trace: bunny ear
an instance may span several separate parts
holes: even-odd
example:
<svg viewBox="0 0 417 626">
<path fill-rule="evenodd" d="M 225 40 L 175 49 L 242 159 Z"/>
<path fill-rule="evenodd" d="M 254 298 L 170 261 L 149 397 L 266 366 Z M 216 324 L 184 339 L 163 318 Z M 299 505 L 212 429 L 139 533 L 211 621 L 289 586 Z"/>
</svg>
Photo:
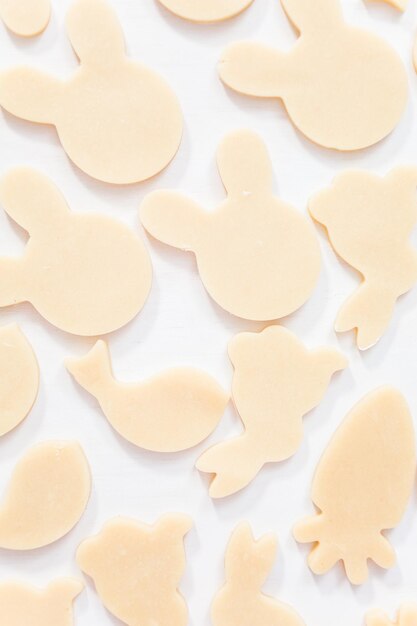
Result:
<svg viewBox="0 0 417 626">
<path fill-rule="evenodd" d="M 236 571 L 236 564 L 241 554 L 253 549 L 255 542 L 250 524 L 247 522 L 241 522 L 235 529 L 232 534 L 226 549 L 225 564 L 226 579 L 230 580 L 234 575 Z"/>
<path fill-rule="evenodd" d="M 61 107 L 62 82 L 46 74 L 35 69 L 24 67 L 20 67 L 3 72 L 0 77 L 0 105 L 13 115 L 32 122 L 53 124 L 57 113 Z"/>
<path fill-rule="evenodd" d="M 217 160 L 219 171 L 228 195 L 250 195 L 256 193 L 271 193 L 272 183 L 272 171 L 270 159 L 264 144 L 260 138 L 252 132 L 243 130 L 229 134 L 223 141 L 218 149 Z"/>
<path fill-rule="evenodd" d="M 288 18 L 298 32 L 304 33 L 308 31 L 315 32 L 324 28 L 327 30 L 331 25 L 343 22 L 343 18 L 340 5 L 338 0 L 281 0 L 282 6 Z"/>
<path fill-rule="evenodd" d="M 71 7 L 67 15 L 67 26 L 68 34 L 74 49 L 81 62 L 92 65 L 108 65 L 120 62 L 125 57 L 125 46 L 123 33 L 116 14 L 105 0 L 76 0 Z"/>
<path fill-rule="evenodd" d="M 63 197 L 53 183 L 47 178 L 31 168 L 20 167 L 9 171 L 0 182 L 0 202 L 4 209 L 12 219 L 28 232 L 32 234 L 38 229 L 43 229 L 58 216 L 69 212 L 68 208 Z"/>
</svg>

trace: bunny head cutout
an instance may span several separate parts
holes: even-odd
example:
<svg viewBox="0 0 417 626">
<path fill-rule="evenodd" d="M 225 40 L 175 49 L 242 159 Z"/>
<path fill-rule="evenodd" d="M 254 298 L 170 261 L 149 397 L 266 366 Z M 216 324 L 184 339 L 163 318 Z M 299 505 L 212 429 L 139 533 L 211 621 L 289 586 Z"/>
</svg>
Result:
<svg viewBox="0 0 417 626">
<path fill-rule="evenodd" d="M 50 323 L 69 333 L 90 336 L 111 332 L 129 322 L 143 306 L 150 289 L 152 274 L 151 264 L 147 252 L 139 238 L 124 225 L 109 217 L 97 214 L 75 214 L 71 212 L 59 191 L 46 177 L 29 168 L 16 168 L 8 173 L 0 182 L 0 202 L 10 217 L 30 234 L 23 256 L 16 258 L 0 258 L 0 308 L 28 300 Z"/>
<path fill-rule="evenodd" d="M 49 22 L 51 10 L 50 4 L 50 0 L 0 0 L 0 17 L 6 25 L 14 34 L 25 37 L 31 37 L 39 34 L 45 29 Z"/>
<path fill-rule="evenodd" d="M 403 603 L 398 611 L 398 615 L 395 621 L 391 620 L 387 614 L 383 610 L 376 609 L 367 612 L 365 622 L 366 626 L 417 626 L 417 605 L 413 603 Z"/>
<path fill-rule="evenodd" d="M 204 23 L 212 23 L 222 21 L 233 17 L 244 11 L 254 0 L 159 0 L 162 5 L 177 16 L 190 21 Z"/>
<path fill-rule="evenodd" d="M 220 145 L 217 157 L 219 170 L 228 195 L 227 200 L 215 211 L 207 213 L 191 200 L 176 192 L 164 191 L 153 192 L 146 197 L 141 208 L 141 217 L 144 227 L 151 235 L 169 245 L 195 252 L 201 278 L 208 292 L 217 303 L 230 313 L 246 319 L 265 321 L 283 317 L 298 309 L 310 296 L 315 286 L 320 268 L 320 255 L 317 240 L 311 225 L 305 217 L 273 195 L 271 163 L 264 144 L 258 136 L 248 131 L 238 131 L 227 136 Z"/>
<path fill-rule="evenodd" d="M 68 34 L 81 64 L 71 79 L 63 81 L 27 67 L 14 68 L 2 73 L 0 80 L 0 105 L 16 116 L 30 121 L 55 125 L 61 142 L 67 154 L 79 168 L 94 178 L 110 183 L 125 184 L 142 181 L 160 172 L 173 158 L 179 146 L 182 132 L 182 116 L 176 97 L 163 79 L 152 71 L 126 57 L 122 31 L 112 8 L 103 0 L 75 0 L 67 17 Z"/>
<path fill-rule="evenodd" d="M 288 114 L 296 127 L 311 140 L 324 147 L 342 150 L 357 150 L 376 143 L 390 133 L 399 121 L 407 100 L 407 78 L 402 62 L 394 51 L 382 40 L 373 34 L 348 25 L 344 22 L 338 0 L 281 0 L 284 10 L 301 35 L 291 51 L 285 53 L 261 44 L 250 42 L 233 43 L 224 51 L 219 68 L 220 76 L 224 83 L 240 93 L 255 96 L 282 99 Z"/>
</svg>

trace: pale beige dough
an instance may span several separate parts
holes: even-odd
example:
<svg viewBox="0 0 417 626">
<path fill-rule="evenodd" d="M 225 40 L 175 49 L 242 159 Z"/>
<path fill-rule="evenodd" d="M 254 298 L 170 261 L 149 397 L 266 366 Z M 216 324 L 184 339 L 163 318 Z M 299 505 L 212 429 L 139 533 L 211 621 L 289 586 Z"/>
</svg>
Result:
<svg viewBox="0 0 417 626">
<path fill-rule="evenodd" d="M 73 600 L 80 594 L 84 587 L 83 583 L 73 578 L 62 578 L 52 582 L 44 589 L 39 589 L 30 585 L 19 582 L 8 582 L 0 584 L 0 623 L 4 626 L 74 626 L 72 606 Z"/>
<path fill-rule="evenodd" d="M 397 619 L 393 622 L 384 611 L 376 609 L 372 610 L 367 613 L 365 622 L 366 626 L 417 626 L 417 605 L 410 603 L 403 603 L 399 609 Z"/>
<path fill-rule="evenodd" d="M 0 548 L 15 550 L 29 550 L 45 546 L 59 539 L 69 532 L 79 520 L 85 510 L 90 493 L 91 481 L 88 463 L 80 446 L 77 442 L 49 441 L 36 445 L 29 449 L 16 465 L 0 509 Z"/>
<path fill-rule="evenodd" d="M 123 383 L 116 380 L 113 375 L 109 351 L 105 341 L 99 340 L 88 354 L 80 359 L 67 359 L 67 368 L 81 386 L 96 397 L 106 417 L 118 433 L 137 446 L 159 452 L 175 452 L 195 446 L 212 433 L 224 413 L 229 397 L 212 377 L 202 371 L 190 368 L 176 368 L 165 371 L 141 383 Z"/>
<path fill-rule="evenodd" d="M 372 0 L 370 1 L 385 2 L 395 8 L 402 12 L 406 10 L 408 4 L 408 0 Z"/>
<path fill-rule="evenodd" d="M 217 156 L 218 168 L 228 195 L 227 199 L 216 211 L 206 212 L 190 199 L 176 192 L 168 191 L 156 191 L 146 197 L 141 207 L 140 213 L 143 225 L 151 235 L 169 245 L 195 253 L 201 278 L 208 292 L 219 305 L 234 315 L 251 320 L 274 320 L 288 315 L 303 305 L 310 296 L 317 282 L 321 262 L 317 238 L 305 217 L 273 195 L 271 163 L 264 144 L 256 134 L 245 129 L 228 135 L 220 145 Z"/>
<path fill-rule="evenodd" d="M 0 16 L 8 28 L 15 34 L 20 36 L 29 37 L 40 34 L 47 26 L 49 22 L 51 11 L 50 0 L 0 0 Z"/>
<path fill-rule="evenodd" d="M 15 428 L 29 413 L 37 397 L 39 385 L 39 370 L 36 357 L 29 343 L 16 324 L 0 327 L 0 437 Z"/>
<path fill-rule="evenodd" d="M 350 412 L 336 432 L 318 465 L 312 487 L 312 499 L 317 509 L 316 515 L 298 523 L 293 531 L 296 541 L 315 544 L 307 561 L 314 574 L 323 574 L 333 567 L 339 560 L 343 561 L 348 579 L 354 584 L 362 584 L 368 577 L 368 558 L 387 570 L 395 564 L 395 552 L 382 531 L 393 528 L 399 524 L 411 495 L 415 479 L 416 462 L 413 423 L 406 401 L 400 392 L 391 387 L 382 387 L 365 396 Z"/>
<path fill-rule="evenodd" d="M 169 514 L 164 516 L 152 526 L 126 518 L 116 518 L 108 522 L 99 534 L 83 542 L 78 549 L 76 559 L 81 570 L 93 579 L 97 592 L 106 608 L 116 617 L 129 626 L 188 626 L 188 612 L 186 604 L 178 589 L 186 565 L 183 539 L 192 527 L 192 521 L 188 516 L 177 514 Z"/>
<path fill-rule="evenodd" d="M 159 0 L 163 6 L 179 17 L 195 22 L 210 23 L 222 21 L 235 16 L 244 11 L 254 0 Z"/>
<path fill-rule="evenodd" d="M 302 417 L 319 404 L 327 389 L 332 375 L 337 371 L 345 368 L 347 364 L 345 357 L 335 349 L 323 348 L 310 351 L 292 333 L 281 326 L 270 326 L 260 333 L 240 333 L 229 342 L 229 355 L 235 369 L 232 388 L 233 401 L 245 427 L 245 432 L 238 437 L 216 444 L 204 453 L 197 462 L 197 469 L 214 475 L 209 494 L 215 499 L 233 494 L 246 486 L 254 479 L 265 463 L 282 461 L 293 455 L 300 445 L 303 434 Z"/>
<path fill-rule="evenodd" d="M 338 332 L 357 329 L 357 344 L 360 349 L 365 349 L 375 344 L 387 329 L 398 297 L 410 290 L 417 281 L 417 252 L 411 245 L 410 236 L 417 219 L 417 167 L 397 167 L 383 178 L 363 171 L 349 171 L 338 175 L 330 188 L 320 192 L 311 199 L 309 206 L 312 217 L 326 227 L 332 247 L 342 258 L 359 272 L 362 278 L 362 283 L 343 305 L 338 314 L 335 327 Z"/>
<path fill-rule="evenodd" d="M 140 239 L 127 227 L 113 218 L 95 213 L 72 213 L 59 191 L 48 178 L 29 168 L 16 168 L 8 173 L 0 182 L 0 203 L 11 218 L 29 233 L 30 237 L 22 257 L 16 258 L 0 258 L 0 308 L 28 300 L 44 318 L 59 328 L 73 334 L 91 336 L 108 333 L 128 323 L 143 307 L 151 287 L 152 271 L 149 255 Z"/>
<path fill-rule="evenodd" d="M 249 523 L 242 523 L 234 530 L 227 548 L 225 561 L 226 583 L 216 596 L 212 605 L 211 613 L 213 626 L 303 626 L 304 622 L 291 607 L 262 593 L 262 587 L 273 566 L 277 549 L 277 541 L 273 534 L 265 535 L 255 542 Z"/>
<path fill-rule="evenodd" d="M 338 0 L 281 0 L 284 9 L 300 35 L 294 47 L 288 52 L 282 52 L 266 45 L 249 41 L 231 44 L 223 53 L 219 68 L 221 80 L 234 90 L 247 95 L 281 99 L 294 125 L 311 140 L 324 147 L 345 150 L 361 149 L 376 143 L 390 133 L 400 120 L 407 101 L 408 89 L 405 69 L 398 55 L 385 41 L 369 32 L 348 25 L 344 22 Z"/>
<path fill-rule="evenodd" d="M 19 67 L 4 71 L 0 76 L 0 105 L 15 116 L 34 122 L 55 125 L 64 149 L 72 161 L 82 170 L 94 178 L 110 183 L 125 184 L 143 181 L 158 173 L 172 160 L 180 144 L 182 132 L 182 116 L 176 96 L 158 74 L 126 57 L 122 32 L 115 13 L 106 0 L 75 0 L 68 13 L 67 26 L 70 39 L 81 65 L 70 80 L 59 80 L 34 68 Z"/>
</svg>

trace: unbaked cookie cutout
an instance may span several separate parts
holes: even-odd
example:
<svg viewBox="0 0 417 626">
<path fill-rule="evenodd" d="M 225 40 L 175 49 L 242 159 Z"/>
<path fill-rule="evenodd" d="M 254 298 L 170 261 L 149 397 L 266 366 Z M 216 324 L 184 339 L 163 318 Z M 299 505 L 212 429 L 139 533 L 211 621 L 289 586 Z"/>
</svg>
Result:
<svg viewBox="0 0 417 626">
<path fill-rule="evenodd" d="M 77 563 L 82 571 L 93 579 L 97 592 L 104 605 L 110 613 L 129 626 L 141 626 L 154 624 L 160 626 L 188 626 L 188 610 L 184 599 L 178 589 L 186 564 L 183 540 L 192 527 L 192 521 L 188 516 L 180 514 L 167 514 L 162 517 L 152 526 L 127 518 L 116 518 L 106 523 L 99 534 L 82 542 L 78 549 L 76 557 Z"/>
<path fill-rule="evenodd" d="M 390 619 L 388 615 L 383 610 L 376 609 L 369 611 L 366 615 L 365 622 L 366 626 L 417 626 L 417 605 L 409 602 L 401 605 L 397 617 L 394 621 Z"/>
<path fill-rule="evenodd" d="M 68 13 L 67 28 L 72 45 L 80 61 L 80 67 L 69 80 L 55 78 L 36 69 L 22 66 L 4 71 L 0 75 L 0 105 L 15 116 L 34 122 L 54 125 L 66 154 L 79 168 L 92 177 L 108 183 L 125 184 L 140 182 L 153 176 L 165 168 L 175 155 L 180 144 L 182 132 L 182 114 L 176 97 L 163 78 L 148 68 L 126 57 L 122 31 L 114 11 L 105 0 L 75 0 Z"/>
<path fill-rule="evenodd" d="M 408 0 L 370 0 L 368 1 L 379 2 L 384 2 L 388 4 L 402 12 L 406 10 L 408 4 Z"/>
<path fill-rule="evenodd" d="M 17 325 L 17 324 L 0 327 L 0 436 L 9 432 L 22 422 L 29 413 L 33 406 L 37 396 L 39 387 L 39 369 L 36 357 L 31 346 Z"/>
<path fill-rule="evenodd" d="M 100 339 L 87 355 L 79 359 L 67 359 L 66 366 L 77 382 L 97 399 L 103 412 L 114 429 L 127 440 L 140 447 L 157 452 L 176 452 L 193 447 L 209 436 L 217 426 L 229 401 L 229 396 L 213 378 L 204 372 L 196 369 L 183 367 L 167 370 L 140 383 L 125 383 L 117 381 L 113 375 L 110 355 L 107 344 Z"/>
<path fill-rule="evenodd" d="M 284 10 L 300 35 L 294 47 L 287 53 L 263 44 L 249 41 L 234 43 L 225 49 L 220 62 L 219 71 L 222 81 L 232 89 L 246 95 L 281 99 L 292 122 L 307 138 L 324 147 L 345 151 L 357 150 L 373 145 L 389 134 L 398 123 L 404 111 L 408 96 L 407 76 L 404 65 L 398 55 L 384 40 L 373 34 L 345 23 L 338 0 L 280 0 Z"/>
<path fill-rule="evenodd" d="M 162 5 L 177 16 L 193 22 L 206 23 L 213 23 L 223 21 L 236 16 L 241 13 L 252 4 L 253 0 L 158 0 Z"/>
<path fill-rule="evenodd" d="M 292 313 L 306 302 L 312 293 L 317 282 L 321 263 L 318 241 L 311 224 L 303 215 L 273 195 L 271 162 L 264 143 L 256 134 L 244 129 L 227 135 L 220 145 L 217 155 L 218 168 L 227 193 L 227 200 L 216 210 L 209 212 L 187 197 L 172 191 L 155 191 L 144 199 L 140 211 L 141 220 L 146 230 L 154 237 L 167 244 L 195 254 L 201 279 L 212 298 L 225 310 L 241 318 L 262 321 L 274 320 Z"/>
<path fill-rule="evenodd" d="M 6 25 L 14 34 L 25 37 L 30 37 L 38 35 L 46 29 L 50 19 L 51 11 L 50 0 L 0 0 L 0 17 Z"/>
<path fill-rule="evenodd" d="M 343 561 L 348 579 L 354 584 L 362 584 L 368 577 L 368 558 L 386 570 L 395 564 L 395 552 L 383 532 L 398 525 L 404 513 L 414 486 L 416 467 L 415 438 L 412 419 L 406 402 L 401 393 L 394 388 L 385 386 L 366 395 L 349 413 L 337 430 L 318 465 L 312 485 L 312 499 L 317 509 L 316 515 L 298 523 L 293 532 L 298 542 L 315 544 L 309 556 L 308 563 L 314 574 L 323 574 L 332 568 L 339 560 Z"/>
<path fill-rule="evenodd" d="M 9 216 L 30 234 L 23 256 L 16 258 L 0 257 L 0 308 L 28 300 L 42 316 L 61 330 L 78 335 L 94 336 L 111 332 L 128 323 L 142 309 L 150 290 L 152 278 L 151 262 L 145 247 L 139 238 L 121 222 L 107 216 L 96 213 L 72 213 L 60 192 L 50 180 L 35 170 L 22 167 L 11 170 L 0 181 L 0 203 Z"/>
<path fill-rule="evenodd" d="M 411 289 L 417 281 L 417 252 L 410 242 L 411 233 L 417 221 L 417 167 L 398 167 L 383 177 L 362 171 L 348 171 L 338 175 L 330 187 L 318 193 L 310 200 L 309 209 L 312 217 L 326 228 L 331 245 L 341 258 L 358 271 L 362 278 L 361 284 L 342 306 L 338 314 L 335 326 L 337 333 L 357 329 L 357 346 L 363 350 L 369 348 L 379 340 L 389 325 L 398 297 Z"/>
<path fill-rule="evenodd" d="M 75 599 L 82 591 L 84 586 L 81 581 L 71 578 L 63 578 L 52 581 L 44 590 L 21 582 L 10 582 L 0 583 L 0 623 L 5 626 L 32 626 L 74 626 L 72 604 Z"/>
<path fill-rule="evenodd" d="M 0 507 L 0 547 L 12 550 L 31 550 L 51 544 L 69 532 L 80 519 L 87 505 L 91 488 L 91 480 L 89 468 L 85 455 L 78 443 L 63 441 L 48 441 L 36 445 L 29 449 L 16 465 L 7 490 Z"/>
</svg>

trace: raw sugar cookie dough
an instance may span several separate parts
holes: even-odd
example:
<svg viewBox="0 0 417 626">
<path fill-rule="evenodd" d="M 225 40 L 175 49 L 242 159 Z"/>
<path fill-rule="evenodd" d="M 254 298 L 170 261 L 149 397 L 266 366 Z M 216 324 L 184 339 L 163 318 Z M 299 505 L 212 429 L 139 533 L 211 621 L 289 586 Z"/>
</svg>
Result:
<svg viewBox="0 0 417 626">
<path fill-rule="evenodd" d="M 45 546 L 59 539 L 69 532 L 80 519 L 86 507 L 91 489 L 91 481 L 88 463 L 80 446 L 75 442 L 48 441 L 34 446 L 28 450 L 16 465 L 3 500 L 0 504 L 0 547 L 12 550 L 29 550 Z"/>
<path fill-rule="evenodd" d="M 74 600 L 82 591 L 84 587 L 83 583 L 73 578 L 63 578 L 52 581 L 44 590 L 21 582 L 10 582 L 0 583 L 0 623 L 5 626 L 29 626 L 29 621 L 31 626 L 74 626 L 72 606 Z"/>
<path fill-rule="evenodd" d="M 246 486 L 254 479 L 265 463 L 282 461 L 293 455 L 300 445 L 303 434 L 302 417 L 318 405 L 325 393 L 334 373 L 345 368 L 347 364 L 345 357 L 334 349 L 324 348 L 308 351 L 296 336 L 281 326 L 271 326 L 260 333 L 242 333 L 234 337 L 229 344 L 229 355 L 235 369 L 232 387 L 233 400 L 245 428 L 244 433 L 237 437 L 215 445 L 204 453 L 197 462 L 197 469 L 214 475 L 209 494 L 214 498 L 224 497 L 233 494 Z"/>
<path fill-rule="evenodd" d="M 384 2 L 388 4 L 402 12 L 406 10 L 408 4 L 408 0 L 369 0 L 367 1 L 374 2 Z"/>
<path fill-rule="evenodd" d="M 406 401 L 400 392 L 391 387 L 382 387 L 365 396 L 350 412 L 336 432 L 320 461 L 313 480 L 312 499 L 318 511 L 316 515 L 301 522 L 293 529 L 296 541 L 315 544 L 307 562 L 314 573 L 323 574 L 333 567 L 339 560 L 343 561 L 348 579 L 354 584 L 364 583 L 368 576 L 368 558 L 387 570 L 395 564 L 395 552 L 382 531 L 398 526 L 404 513 L 414 486 L 416 467 L 415 438 L 412 419 Z"/>
<path fill-rule="evenodd" d="M 394 621 L 382 610 L 376 609 L 369 611 L 366 615 L 365 622 L 365 626 L 417 626 L 417 605 L 412 603 L 405 603 L 402 604 Z"/>
<path fill-rule="evenodd" d="M 208 23 L 212 23 L 226 20 L 235 16 L 242 12 L 252 4 L 253 0 L 158 0 L 162 5 L 177 16 L 193 22 Z"/>
<path fill-rule="evenodd" d="M 24 67 L 10 69 L 0 74 L 0 105 L 15 116 L 34 122 L 54 125 L 64 149 L 72 161 L 83 171 L 95 178 L 108 183 L 125 184 L 143 181 L 160 172 L 172 160 L 180 144 L 182 132 L 182 116 L 176 96 L 162 78 L 146 67 L 127 58 L 122 32 L 115 13 L 106 0 L 75 0 L 70 8 L 67 19 L 68 34 L 81 66 L 68 81 L 55 78 L 34 68 Z"/>
<path fill-rule="evenodd" d="M 9 216 L 29 233 L 29 238 L 23 256 L 15 258 L 0 257 L 0 308 L 28 300 L 42 316 L 61 330 L 78 335 L 94 336 L 111 332 L 130 322 L 142 308 L 150 291 L 152 276 L 152 270 L 149 256 L 142 242 L 128 227 L 114 219 L 97 213 L 72 213 L 60 192 L 48 178 L 29 168 L 16 168 L 0 179 L 0 203 Z"/>
<path fill-rule="evenodd" d="M 99 534 L 83 542 L 77 551 L 76 560 L 82 571 L 93 579 L 98 595 L 109 612 L 128 626 L 140 626 L 154 624 L 160 626 L 188 626 L 188 610 L 185 602 L 178 589 L 186 564 L 183 541 L 185 536 L 192 528 L 192 520 L 187 516 L 179 514 L 167 514 L 162 517 L 152 526 L 126 518 L 116 518 L 108 522 Z"/>
<path fill-rule="evenodd" d="M 133 444 L 149 450 L 161 452 L 175 452 L 195 446 L 212 433 L 224 413 L 229 397 L 212 377 L 202 371 L 190 368 L 176 368 L 168 370 L 140 383 L 123 383 L 116 380 L 113 375 L 109 351 L 105 342 L 100 340 L 86 356 L 80 359 L 70 359 L 66 361 L 67 368 L 81 386 L 96 397 L 105 415 L 116 431 Z"/>
<path fill-rule="evenodd" d="M 246 523 L 242 523 L 234 530 L 226 551 L 225 564 L 226 582 L 222 589 L 216 595 L 212 605 L 211 614 L 213 626 L 269 626 L 275 625 L 286 626 L 303 626 L 304 622 L 291 607 L 263 593 L 262 588 L 274 564 L 277 548 L 277 540 L 273 534 L 265 535 L 258 540 L 254 539 L 250 526 Z"/>
<path fill-rule="evenodd" d="M 48 25 L 50 18 L 51 11 L 50 0 L 0 0 L 0 17 L 6 25 L 14 34 L 25 37 L 35 36 L 41 33 Z"/>
<path fill-rule="evenodd" d="M 314 219 L 325 226 L 332 246 L 342 259 L 357 270 L 362 278 L 362 283 L 342 306 L 338 314 L 335 326 L 337 333 L 357 329 L 357 344 L 360 349 L 367 349 L 379 340 L 389 325 L 398 297 L 410 290 L 417 281 L 417 252 L 411 245 L 410 237 L 417 220 L 417 167 L 398 167 L 382 178 L 363 171 L 349 171 L 338 175 L 331 186 L 315 195 L 309 202 L 309 210 Z"/>
<path fill-rule="evenodd" d="M 37 397 L 39 385 L 39 369 L 36 357 L 29 343 L 16 324 L 0 327 L 0 437 L 16 427 L 29 413 Z"/>
<path fill-rule="evenodd" d="M 148 195 L 142 203 L 140 214 L 145 229 L 154 237 L 167 244 L 195 254 L 201 279 L 212 298 L 227 311 L 245 319 L 265 321 L 281 318 L 295 311 L 308 300 L 317 283 L 321 262 L 318 242 L 312 226 L 303 215 L 273 195 L 271 162 L 264 144 L 256 134 L 245 129 L 227 135 L 220 145 L 217 155 L 218 168 L 227 193 L 227 200 L 215 211 L 207 212 L 189 198 L 172 191 L 157 191 Z"/>
<path fill-rule="evenodd" d="M 284 10 L 300 35 L 295 46 L 288 52 L 250 41 L 231 44 L 223 53 L 219 67 L 220 76 L 223 82 L 236 91 L 246 95 L 281 99 L 294 125 L 311 140 L 324 147 L 347 151 L 361 149 L 377 143 L 392 131 L 402 116 L 408 97 L 408 91 L 406 71 L 398 55 L 385 41 L 371 33 L 344 23 L 339 0 L 280 0 Z"/>
</svg>

